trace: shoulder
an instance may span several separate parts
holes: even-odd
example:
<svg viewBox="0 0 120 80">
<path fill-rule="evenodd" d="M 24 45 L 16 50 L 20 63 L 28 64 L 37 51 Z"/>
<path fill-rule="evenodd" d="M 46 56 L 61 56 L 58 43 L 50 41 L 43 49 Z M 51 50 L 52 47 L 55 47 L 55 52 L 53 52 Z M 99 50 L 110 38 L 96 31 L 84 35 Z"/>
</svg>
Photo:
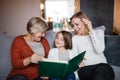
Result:
<svg viewBox="0 0 120 80">
<path fill-rule="evenodd" d="M 23 36 L 25 35 L 19 35 L 21 36 L 16 36 L 13 42 L 23 42 L 24 40 Z"/>
<path fill-rule="evenodd" d="M 25 41 L 23 37 L 23 35 L 19 35 L 21 36 L 16 36 L 12 43 L 12 47 L 16 47 L 21 48 L 21 45 L 24 45 L 25 47 Z M 18 46 L 18 44 L 19 44 L 19 45 Z"/>
<path fill-rule="evenodd" d="M 105 27 L 106 26 L 102 25 L 101 26 L 94 28 L 94 32 L 97 34 L 100 33 L 104 33 L 105 31 Z"/>
<path fill-rule="evenodd" d="M 58 49 L 56 48 L 52 48 L 51 50 L 50 48 L 49 55 L 49 56 L 54 55 L 58 55 Z"/>
<path fill-rule="evenodd" d="M 48 42 L 46 38 L 44 37 L 42 37 L 41 40 L 41 42 Z"/>
<path fill-rule="evenodd" d="M 50 50 L 53 51 L 57 51 L 59 49 L 55 48 L 51 48 Z"/>
<path fill-rule="evenodd" d="M 51 53 L 58 52 L 58 49 L 56 48 L 51 48 L 50 51 Z"/>
<path fill-rule="evenodd" d="M 48 40 L 44 37 L 42 37 L 41 42 L 44 46 L 49 46 Z"/>
<path fill-rule="evenodd" d="M 69 49 L 67 51 L 71 53 L 73 51 Z"/>
</svg>

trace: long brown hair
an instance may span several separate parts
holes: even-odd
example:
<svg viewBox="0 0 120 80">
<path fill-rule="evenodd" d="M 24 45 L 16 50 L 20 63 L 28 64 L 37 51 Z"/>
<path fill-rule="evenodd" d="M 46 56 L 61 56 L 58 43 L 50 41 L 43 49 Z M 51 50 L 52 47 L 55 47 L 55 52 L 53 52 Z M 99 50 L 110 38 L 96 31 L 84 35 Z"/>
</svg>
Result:
<svg viewBox="0 0 120 80">
<path fill-rule="evenodd" d="M 61 31 L 57 33 L 55 39 L 57 37 L 60 32 L 63 36 L 65 47 L 65 49 L 72 49 L 72 34 L 70 32 L 66 31 Z M 55 44 L 55 40 L 54 43 L 54 47 L 56 47 Z"/>
</svg>

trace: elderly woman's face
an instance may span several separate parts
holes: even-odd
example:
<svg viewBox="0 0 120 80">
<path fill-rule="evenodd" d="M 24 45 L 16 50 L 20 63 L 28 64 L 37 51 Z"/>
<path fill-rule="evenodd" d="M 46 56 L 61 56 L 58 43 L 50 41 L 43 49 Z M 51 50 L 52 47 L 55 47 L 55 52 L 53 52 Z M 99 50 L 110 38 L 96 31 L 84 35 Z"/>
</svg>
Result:
<svg viewBox="0 0 120 80">
<path fill-rule="evenodd" d="M 45 33 L 46 32 L 39 32 L 33 35 L 34 41 L 38 41 L 37 42 L 41 40 L 41 37 L 44 37 Z"/>
</svg>

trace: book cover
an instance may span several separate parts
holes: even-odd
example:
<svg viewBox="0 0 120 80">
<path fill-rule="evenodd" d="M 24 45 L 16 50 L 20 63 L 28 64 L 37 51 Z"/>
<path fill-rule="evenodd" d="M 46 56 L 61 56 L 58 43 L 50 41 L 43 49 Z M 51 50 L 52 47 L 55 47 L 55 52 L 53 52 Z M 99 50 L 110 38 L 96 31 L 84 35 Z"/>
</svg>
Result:
<svg viewBox="0 0 120 80">
<path fill-rule="evenodd" d="M 71 73 L 75 71 L 79 68 L 79 65 L 82 61 L 84 57 L 86 51 L 85 51 L 81 53 L 79 53 L 79 54 L 68 61 L 56 61 L 45 59 L 43 61 L 39 61 L 38 64 L 38 71 L 40 76 L 51 77 L 56 77 L 63 78 Z"/>
</svg>

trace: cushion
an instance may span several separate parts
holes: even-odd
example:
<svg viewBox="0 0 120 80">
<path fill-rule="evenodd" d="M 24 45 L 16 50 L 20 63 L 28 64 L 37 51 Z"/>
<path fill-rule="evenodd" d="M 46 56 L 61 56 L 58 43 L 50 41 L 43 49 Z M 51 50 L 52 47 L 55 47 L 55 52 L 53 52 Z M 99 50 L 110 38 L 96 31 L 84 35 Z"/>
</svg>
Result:
<svg viewBox="0 0 120 80">
<path fill-rule="evenodd" d="M 119 80 L 120 78 L 120 66 L 117 66 L 111 65 L 112 69 L 113 68 L 115 76 L 115 80 Z"/>
<path fill-rule="evenodd" d="M 58 32 L 53 32 L 53 30 L 48 30 L 46 33 L 45 37 L 48 41 L 51 49 L 52 47 L 53 49 L 53 45 L 55 37 L 57 33 Z"/>
<path fill-rule="evenodd" d="M 15 37 L 9 36 L 5 35 L 7 36 L 2 35 L 4 36 L 0 36 L 0 77 L 1 79 L 0 80 L 5 80 L 1 78 L 3 78 L 7 76 L 11 69 L 11 64 L 10 53 L 10 49 L 12 42 L 14 38 Z"/>
<path fill-rule="evenodd" d="M 93 28 L 96 30 L 99 29 L 106 30 L 105 26 L 103 25 Z"/>
<path fill-rule="evenodd" d="M 106 57 L 109 64 L 113 65 L 120 66 L 120 36 L 118 35 L 105 35 L 105 51 L 104 52 Z"/>
<path fill-rule="evenodd" d="M 5 37 L 6 37 L 6 35 L 0 32 L 0 38 Z"/>
</svg>

